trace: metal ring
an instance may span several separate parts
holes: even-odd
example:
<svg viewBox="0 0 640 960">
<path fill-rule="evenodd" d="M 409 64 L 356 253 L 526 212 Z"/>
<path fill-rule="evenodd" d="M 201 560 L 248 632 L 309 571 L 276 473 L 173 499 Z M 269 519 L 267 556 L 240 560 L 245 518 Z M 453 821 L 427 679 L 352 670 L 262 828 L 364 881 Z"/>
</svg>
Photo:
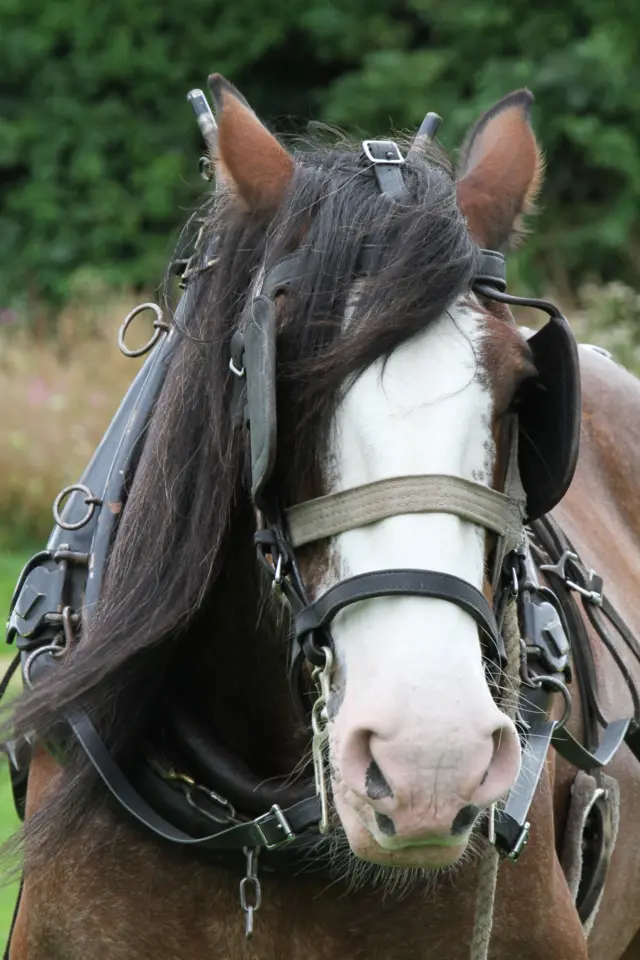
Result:
<svg viewBox="0 0 640 960">
<path fill-rule="evenodd" d="M 558 678 L 551 676 L 531 674 L 529 679 L 535 687 L 550 687 L 561 693 L 564 699 L 565 705 L 563 714 L 560 720 L 557 724 L 557 729 L 563 728 L 570 718 L 572 709 L 572 700 L 571 695 L 566 685 Z"/>
<path fill-rule="evenodd" d="M 55 659 L 59 658 L 64 649 L 62 646 L 52 643 L 34 650 L 26 659 L 23 668 L 23 674 L 24 682 L 30 690 L 35 689 L 31 677 L 31 669 L 34 661 L 40 656 L 46 653 L 50 653 Z"/>
<path fill-rule="evenodd" d="M 53 506 L 53 515 L 55 523 L 64 530 L 77 530 L 83 527 L 92 517 L 96 506 L 101 504 L 100 500 L 94 496 L 90 488 L 83 484 L 77 483 L 66 487 L 59 493 L 55 499 Z M 80 492 L 85 494 L 84 501 L 88 508 L 87 513 L 82 517 L 80 521 L 73 523 L 63 520 L 60 514 L 60 509 L 63 499 L 74 491 Z"/>
<path fill-rule="evenodd" d="M 239 890 L 241 907 L 244 912 L 253 911 L 257 911 L 261 905 L 261 885 L 259 879 L 254 876 L 245 876 L 240 882 Z M 248 887 L 252 888 L 254 901 L 252 904 L 247 903 L 247 899 L 246 895 Z"/>
<path fill-rule="evenodd" d="M 199 172 L 202 179 L 208 182 L 212 181 L 214 177 L 214 170 L 212 162 L 210 158 L 202 155 L 199 160 Z"/>
<path fill-rule="evenodd" d="M 246 373 L 244 365 L 240 368 L 236 367 L 233 357 L 229 360 L 229 368 L 232 373 L 239 379 L 244 378 Z"/>
<path fill-rule="evenodd" d="M 138 305 L 125 317 L 118 334 L 118 347 L 125 356 L 133 358 L 142 356 L 152 349 L 163 334 L 168 332 L 169 326 L 163 317 L 163 313 L 159 306 L 154 303 L 149 302 Z M 140 348 L 133 350 L 127 348 L 124 338 L 128 328 L 134 318 L 141 313 L 148 309 L 154 311 L 156 318 L 153 323 L 154 328 L 154 332 L 149 340 Z"/>
</svg>

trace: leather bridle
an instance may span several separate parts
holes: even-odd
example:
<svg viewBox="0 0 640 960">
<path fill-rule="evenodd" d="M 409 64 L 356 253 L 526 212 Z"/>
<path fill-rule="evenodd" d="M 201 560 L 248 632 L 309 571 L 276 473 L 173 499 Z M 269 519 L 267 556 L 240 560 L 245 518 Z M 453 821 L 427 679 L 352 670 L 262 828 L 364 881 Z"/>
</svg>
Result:
<svg viewBox="0 0 640 960">
<path fill-rule="evenodd" d="M 248 424 L 251 453 L 251 494 L 264 522 L 254 537 L 259 560 L 291 606 L 293 621 L 291 668 L 292 690 L 305 716 L 309 713 L 300 691 L 301 665 L 306 661 L 321 674 L 332 646 L 330 627 L 334 616 L 347 605 L 374 597 L 406 595 L 435 598 L 455 604 L 475 620 L 486 639 L 492 683 L 497 682 L 506 657 L 499 624 L 506 604 L 530 580 L 521 571 L 529 549 L 523 527 L 557 503 L 567 489 L 575 466 L 580 403 L 575 342 L 558 309 L 545 301 L 511 297 L 506 292 L 505 259 L 499 252 L 479 250 L 473 289 L 485 299 L 534 306 L 547 312 L 552 319 L 528 342 L 547 382 L 539 404 L 566 402 L 554 420 L 554 439 L 560 451 L 559 465 L 537 485 L 531 482 L 532 465 L 514 414 L 511 425 L 503 494 L 457 477 L 399 477 L 284 508 L 272 483 L 277 450 L 276 372 L 277 362 L 276 296 L 294 291 L 302 264 L 294 253 L 267 272 L 230 344 L 230 365 L 236 385 L 234 406 Z M 131 388 L 90 465 L 64 510 L 56 514 L 59 525 L 47 547 L 26 566 L 16 589 L 7 637 L 20 648 L 26 682 L 45 682 L 50 671 L 63 669 L 52 637 L 60 628 L 61 609 L 71 627 L 82 614 L 88 617 L 100 593 L 102 575 L 118 519 L 106 504 L 126 501 L 124 477 L 130 477 L 177 339 L 173 329 L 161 340 Z M 493 610 L 477 587 L 450 574 L 431 570 L 379 570 L 341 581 L 312 601 L 307 593 L 295 554 L 298 548 L 351 528 L 401 514 L 430 511 L 451 513 L 496 534 L 492 579 L 495 602 Z M 76 710 L 65 722 L 119 806 L 162 839 L 215 852 L 257 846 L 266 849 L 307 847 L 322 816 L 322 797 L 310 795 L 256 817 L 217 817 L 198 824 L 199 835 L 193 836 L 156 810 L 147 798 L 151 794 L 169 810 L 163 799 L 172 789 L 149 771 L 134 784 L 116 764 L 86 712 Z M 524 771 L 496 823 L 496 842 L 503 854 L 517 857 L 528 832 L 527 814 L 551 739 L 582 757 L 566 731 L 560 737 L 556 721 L 541 727 L 544 710 L 523 731 Z M 380 186 L 394 200 L 402 202 L 402 159 L 395 144 L 368 141 L 362 156 L 371 164 Z M 611 725 L 600 755 L 587 754 L 600 763 L 624 737 L 629 722 L 621 721 L 619 728 Z M 544 629 L 555 609 L 547 600 L 546 619 L 538 617 L 529 648 L 549 651 Z M 192 284 L 199 284 L 201 271 L 195 266 L 179 309 L 183 318 L 193 305 Z M 556 688 L 568 662 L 568 648 L 549 661 Z M 368 253 L 364 243 L 358 275 L 366 277 Z M 143 793 L 141 784 L 150 778 L 157 786 Z M 546 433 L 534 436 L 536 449 L 543 445 Z M 208 269 L 213 252 L 201 251 Z M 37 604 L 20 599 L 35 594 L 40 598 Z M 88 557 L 92 557 L 92 577 L 87 581 Z M 536 424 L 527 422 L 527 434 L 535 434 Z"/>
</svg>

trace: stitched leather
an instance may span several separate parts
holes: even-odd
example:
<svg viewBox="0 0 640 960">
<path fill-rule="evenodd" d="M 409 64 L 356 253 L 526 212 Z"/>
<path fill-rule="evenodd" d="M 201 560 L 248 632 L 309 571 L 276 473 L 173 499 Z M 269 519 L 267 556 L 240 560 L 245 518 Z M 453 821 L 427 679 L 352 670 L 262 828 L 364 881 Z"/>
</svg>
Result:
<svg viewBox="0 0 640 960">
<path fill-rule="evenodd" d="M 492 610 L 482 593 L 472 585 L 458 577 L 443 572 L 408 569 L 398 569 L 365 573 L 339 582 L 296 615 L 294 622 L 295 635 L 298 642 L 306 635 L 326 627 L 341 609 L 357 601 L 386 596 L 420 596 L 452 602 L 469 614 L 493 643 L 502 663 L 506 661 L 503 641 Z"/>
<path fill-rule="evenodd" d="M 219 849 L 236 849 L 246 846 L 250 847 L 265 846 L 265 837 L 269 845 L 276 845 L 286 840 L 280 821 L 273 813 L 266 813 L 259 826 L 255 820 L 221 829 L 207 836 L 195 838 L 185 833 L 158 814 L 136 790 L 112 757 L 88 715 L 81 710 L 67 716 L 67 721 L 72 731 L 107 788 L 129 814 L 159 837 L 184 846 L 209 846 Z M 282 811 L 292 831 L 296 835 L 316 825 L 320 818 L 319 799 L 314 795 Z"/>
<path fill-rule="evenodd" d="M 450 513 L 494 531 L 505 540 L 505 552 L 514 548 L 521 538 L 524 501 L 517 501 L 488 487 L 456 476 L 434 475 L 421 475 L 390 478 L 328 495 L 296 505 L 286 511 L 290 542 L 293 548 L 391 517 L 405 514 L 433 512 Z"/>
<path fill-rule="evenodd" d="M 273 470 L 277 449 L 276 384 L 276 338 L 275 307 L 273 301 L 262 295 L 252 301 L 249 319 L 244 333 L 245 341 L 244 365 L 246 370 L 247 392 L 247 406 L 250 429 L 252 478 L 251 493 L 255 503 L 259 503 L 261 494 Z"/>
</svg>

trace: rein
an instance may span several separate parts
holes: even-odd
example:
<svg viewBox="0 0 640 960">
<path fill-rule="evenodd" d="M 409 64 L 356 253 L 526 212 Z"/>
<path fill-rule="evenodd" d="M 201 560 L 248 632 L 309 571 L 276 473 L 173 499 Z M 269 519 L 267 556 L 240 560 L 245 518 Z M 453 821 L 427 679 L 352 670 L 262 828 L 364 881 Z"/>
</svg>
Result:
<svg viewBox="0 0 640 960">
<path fill-rule="evenodd" d="M 315 782 L 303 797 L 255 816 L 241 812 L 215 786 L 221 776 L 212 765 L 206 786 L 154 759 L 133 779 L 118 766 L 87 713 L 78 709 L 64 718 L 68 736 L 75 738 L 120 809 L 164 841 L 246 859 L 240 899 L 250 937 L 261 894 L 257 870 L 258 854 L 274 865 L 296 855 L 307 855 L 329 824 L 324 750 L 328 736 L 326 706 L 330 691 L 333 648 L 330 627 L 335 614 L 354 602 L 381 596 L 408 595 L 435 598 L 455 604 L 473 618 L 487 639 L 490 679 L 517 721 L 523 748 L 522 770 L 506 801 L 485 822 L 494 889 L 498 855 L 518 860 L 529 834 L 528 812 L 551 745 L 581 770 L 606 765 L 624 740 L 640 758 L 640 703 L 634 695 L 635 717 L 606 724 L 597 702 L 594 669 L 581 618 L 566 614 L 577 591 L 602 640 L 606 636 L 599 614 L 607 616 L 640 660 L 640 648 L 603 596 L 601 582 L 580 577 L 580 563 L 546 515 L 565 494 L 575 469 L 579 436 L 580 390 L 576 345 L 567 322 L 551 303 L 506 294 L 505 259 L 498 251 L 478 250 L 477 272 L 470 288 L 484 299 L 542 308 L 551 319 L 529 342 L 544 388 L 530 405 L 511 418 L 504 493 L 455 476 L 394 477 L 282 508 L 272 477 L 277 453 L 277 352 L 276 295 L 290 292 L 300 277 L 300 262 L 294 253 L 268 271 L 230 343 L 230 371 L 235 378 L 234 417 L 242 415 L 248 426 L 251 460 L 251 496 L 265 523 L 254 536 L 259 561 L 291 607 L 294 622 L 290 671 L 292 694 L 311 725 Z M 178 338 L 157 309 L 152 353 L 131 386 L 80 483 L 64 489 L 55 502 L 56 526 L 48 545 L 25 566 L 12 600 L 7 639 L 19 650 L 24 680 L 29 688 L 64 667 L 61 656 L 82 618 L 86 625 L 99 598 L 105 566 L 132 475 Z M 497 534 L 492 567 L 493 607 L 475 585 L 441 571 L 404 569 L 380 570 L 339 581 L 314 601 L 309 600 L 295 555 L 298 548 L 394 516 L 428 512 L 449 513 Z M 380 190 L 396 202 L 405 202 L 401 152 L 393 141 L 364 141 L 363 161 L 371 165 Z M 594 715 L 606 729 L 601 744 L 590 728 L 584 747 L 565 730 L 572 703 L 566 684 L 573 652 L 588 719 Z M 176 312 L 175 327 L 190 313 L 203 273 L 215 265 L 215 249 L 201 250 L 182 263 L 186 290 Z M 8 744 L 16 801 L 21 809 L 28 765 L 22 744 Z M 478 904 L 475 960 L 487 955 L 493 892 Z M 318 694 L 309 718 L 299 686 L 304 660 L 313 667 Z M 549 563 L 538 568 L 549 574 L 557 591 L 539 585 L 535 561 L 544 552 Z M 565 699 L 561 721 L 547 719 L 557 692 Z M 362 247 L 358 276 L 367 276 L 367 244 Z M 526 690 L 518 703 L 507 698 L 520 681 Z"/>
</svg>

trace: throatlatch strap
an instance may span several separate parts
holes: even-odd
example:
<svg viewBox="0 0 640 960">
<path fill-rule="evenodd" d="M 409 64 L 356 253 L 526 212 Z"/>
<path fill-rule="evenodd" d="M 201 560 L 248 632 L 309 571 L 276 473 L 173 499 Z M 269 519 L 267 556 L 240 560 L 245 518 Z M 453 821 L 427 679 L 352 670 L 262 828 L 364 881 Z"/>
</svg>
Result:
<svg viewBox="0 0 640 960">
<path fill-rule="evenodd" d="M 291 541 L 293 548 L 394 516 L 417 513 L 449 513 L 493 531 L 504 540 L 505 552 L 515 548 L 521 539 L 525 504 L 524 494 L 519 498 L 511 497 L 485 486 L 459 477 L 443 475 L 423 475 L 390 478 L 325 496 L 293 506 L 285 512 Z"/>
</svg>

